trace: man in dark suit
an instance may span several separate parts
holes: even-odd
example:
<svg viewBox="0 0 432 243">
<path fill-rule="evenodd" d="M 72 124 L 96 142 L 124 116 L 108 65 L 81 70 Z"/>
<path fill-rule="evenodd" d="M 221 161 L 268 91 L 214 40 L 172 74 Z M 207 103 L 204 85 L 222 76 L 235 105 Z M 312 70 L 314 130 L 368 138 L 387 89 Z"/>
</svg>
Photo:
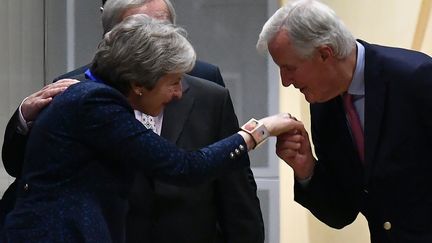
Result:
<svg viewBox="0 0 432 243">
<path fill-rule="evenodd" d="M 339 229 L 353 222 L 359 213 L 363 213 L 368 221 L 372 243 L 402 242 L 419 243 L 432 242 L 432 192 L 431 181 L 432 162 L 429 150 L 432 146 L 432 58 L 422 53 L 403 49 L 374 45 L 355 39 L 330 8 L 319 2 L 299 0 L 287 5 L 278 10 L 263 27 L 258 43 L 259 48 L 268 49 L 275 63 L 279 66 L 283 85 L 288 86 L 292 85 L 301 91 L 310 105 L 313 142 L 317 158 L 313 157 L 308 137 L 305 131 L 279 136 L 277 144 L 277 154 L 293 168 L 295 176 L 295 200 L 307 208 L 319 219 L 330 226 Z M 301 141 L 301 146 L 293 145 L 292 141 Z"/>
<path fill-rule="evenodd" d="M 131 243 L 136 242 L 153 242 L 157 243 L 172 242 L 198 243 L 217 242 L 240 242 L 251 243 L 264 241 L 264 228 L 258 199 L 256 195 L 256 186 L 251 169 L 247 169 L 227 176 L 221 177 L 204 185 L 186 188 L 169 185 L 138 175 L 131 196 L 131 207 L 127 223 L 127 241 Z M 184 149 L 195 149 L 218 140 L 238 130 L 238 123 L 228 91 L 209 82 L 187 75 L 184 80 L 183 98 L 169 105 L 163 112 L 161 135 Z M 104 6 L 102 21 L 106 33 L 113 24 L 111 17 L 119 14 L 124 17 L 132 14 L 143 13 L 154 17 L 167 16 L 163 19 L 175 22 L 175 14 L 170 1 L 153 0 L 141 6 L 136 4 L 132 7 L 123 0 L 109 0 Z M 221 75 L 217 67 L 198 60 L 190 74 L 202 78 L 208 79 L 216 83 L 224 85 Z M 144 233 L 147 228 L 150 232 Z"/>
<path fill-rule="evenodd" d="M 131 209 L 128 216 L 127 235 L 128 242 L 241 242 L 263 242 L 263 237 L 261 221 L 261 214 L 258 206 L 259 202 L 256 196 L 256 187 L 251 173 L 248 169 L 243 171 L 233 173 L 227 176 L 220 177 L 208 183 L 193 187 L 178 187 L 145 177 L 141 173 L 137 176 L 131 196 Z M 227 90 L 207 81 L 189 76 L 186 76 L 183 81 L 183 95 L 181 99 L 168 105 L 164 111 L 161 135 L 182 148 L 190 150 L 227 136 L 238 130 L 238 123 L 232 107 L 232 103 Z"/>
<path fill-rule="evenodd" d="M 154 242 L 264 242 L 263 222 L 258 199 L 256 195 L 256 185 L 251 170 L 247 169 L 215 180 L 202 186 L 186 188 L 170 186 L 138 174 L 131 198 L 131 209 L 128 220 L 128 242 L 140 242 L 152 240 Z M 227 90 L 211 83 L 191 76 L 186 76 L 184 80 L 183 99 L 169 105 L 163 113 L 162 135 L 179 146 L 188 149 L 198 148 L 218 140 L 238 130 L 238 123 L 232 107 L 232 103 Z M 25 136 L 19 134 L 17 128 L 19 114 L 18 110 L 10 121 L 6 132 L 3 150 L 3 158 L 5 165 L 13 166 L 8 171 L 20 171 L 20 158 L 16 151 L 25 147 Z M 127 17 L 125 10 L 135 13 L 158 14 L 174 21 L 175 14 L 169 11 L 171 5 L 166 1 L 152 1 L 152 5 L 142 5 L 131 7 L 123 4 L 128 1 L 120 1 L 114 0 L 105 6 L 104 14 L 108 15 L 116 11 L 121 11 L 123 17 Z M 218 67 L 214 66 L 198 60 L 191 74 L 209 78 L 213 77 L 213 81 L 224 86 Z M 86 65 L 60 77 L 67 78 L 81 74 L 86 70 Z M 113 6 L 125 5 L 112 11 Z M 21 144 L 13 144 L 17 140 Z"/>
</svg>

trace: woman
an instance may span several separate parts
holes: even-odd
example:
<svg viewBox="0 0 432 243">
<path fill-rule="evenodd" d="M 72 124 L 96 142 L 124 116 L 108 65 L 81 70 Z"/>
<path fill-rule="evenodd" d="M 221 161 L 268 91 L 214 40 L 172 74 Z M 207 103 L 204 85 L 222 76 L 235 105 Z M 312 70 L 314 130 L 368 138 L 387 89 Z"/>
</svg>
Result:
<svg viewBox="0 0 432 243">
<path fill-rule="evenodd" d="M 179 28 L 156 21 L 142 15 L 134 15 L 125 20 L 110 32 L 101 43 L 93 61 L 91 69 L 85 72 L 90 79 L 74 85 L 55 98 L 34 123 L 28 142 L 22 178 L 18 187 L 18 198 L 14 210 L 7 216 L 3 236 L 4 242 L 124 242 L 124 222 L 127 209 L 127 195 L 135 170 L 141 170 L 149 175 L 175 183 L 191 184 L 210 179 L 225 171 L 248 166 L 242 158 L 246 152 L 265 140 L 267 133 L 274 136 L 295 129 L 301 129 L 302 124 L 285 115 L 273 116 L 255 122 L 255 127 L 245 126 L 245 130 L 198 151 L 188 152 L 178 149 L 142 125 L 134 116 L 133 109 L 155 116 L 173 99 L 181 97 L 181 79 L 183 74 L 191 69 L 195 61 L 195 52 Z"/>
</svg>

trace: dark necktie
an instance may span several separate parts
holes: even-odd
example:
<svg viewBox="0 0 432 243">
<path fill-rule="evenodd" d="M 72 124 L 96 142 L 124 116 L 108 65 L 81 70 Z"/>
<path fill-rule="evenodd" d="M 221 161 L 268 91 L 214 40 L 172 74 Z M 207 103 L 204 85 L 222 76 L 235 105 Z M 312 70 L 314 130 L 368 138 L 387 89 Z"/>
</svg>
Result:
<svg viewBox="0 0 432 243">
<path fill-rule="evenodd" d="M 351 130 L 352 135 L 355 142 L 358 153 L 361 160 L 364 164 L 364 136 L 359 117 L 356 110 L 355 109 L 353 103 L 353 98 L 351 94 L 347 93 L 343 95 L 343 100 L 344 106 L 347 116 Z"/>
</svg>

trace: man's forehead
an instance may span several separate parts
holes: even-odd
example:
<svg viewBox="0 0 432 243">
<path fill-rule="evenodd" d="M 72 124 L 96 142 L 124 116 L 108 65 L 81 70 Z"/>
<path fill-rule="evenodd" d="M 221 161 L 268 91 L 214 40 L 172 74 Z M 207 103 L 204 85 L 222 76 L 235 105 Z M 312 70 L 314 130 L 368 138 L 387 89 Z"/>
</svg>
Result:
<svg viewBox="0 0 432 243">
<path fill-rule="evenodd" d="M 159 1 L 155 0 L 140 6 L 130 8 L 130 9 L 126 10 L 122 16 L 122 18 L 125 18 L 132 15 L 137 14 L 144 14 L 148 15 L 153 18 L 161 20 L 170 20 L 169 12 L 167 7 L 164 1 L 160 0 Z"/>
<path fill-rule="evenodd" d="M 270 53 L 272 56 L 276 53 L 281 52 L 285 52 L 286 50 L 290 45 L 291 44 L 289 38 L 285 32 L 281 31 L 280 31 L 277 33 L 269 40 L 268 45 L 268 49 Z"/>
<path fill-rule="evenodd" d="M 284 29 L 280 29 L 280 30 L 276 32 L 272 38 L 270 38 L 269 43 L 276 44 L 291 44 L 291 42 L 289 36 L 288 31 Z"/>
</svg>

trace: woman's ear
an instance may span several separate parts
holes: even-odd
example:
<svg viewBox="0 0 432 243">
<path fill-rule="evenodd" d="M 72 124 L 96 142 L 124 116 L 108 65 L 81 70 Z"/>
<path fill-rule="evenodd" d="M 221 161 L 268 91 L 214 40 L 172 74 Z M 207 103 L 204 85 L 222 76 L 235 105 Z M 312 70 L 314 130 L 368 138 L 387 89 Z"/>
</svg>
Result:
<svg viewBox="0 0 432 243">
<path fill-rule="evenodd" d="M 132 92 L 139 96 L 142 96 L 143 94 L 143 90 L 142 92 L 143 87 L 138 85 L 136 84 L 138 83 L 133 82 L 131 85 Z"/>
</svg>

